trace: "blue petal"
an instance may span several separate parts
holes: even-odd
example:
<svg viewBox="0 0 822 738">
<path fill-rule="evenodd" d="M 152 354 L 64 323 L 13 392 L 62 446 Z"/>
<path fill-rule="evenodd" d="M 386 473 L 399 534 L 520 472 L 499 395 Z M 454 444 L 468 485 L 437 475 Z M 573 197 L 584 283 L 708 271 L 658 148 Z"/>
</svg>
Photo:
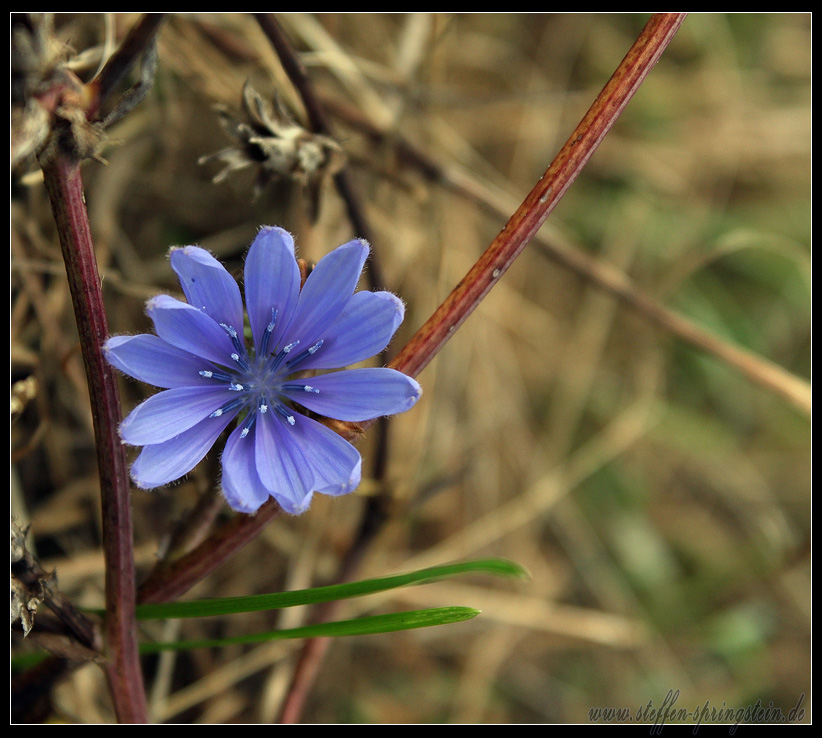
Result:
<svg viewBox="0 0 822 738">
<path fill-rule="evenodd" d="M 241 334 L 243 325 L 243 312 L 241 296 L 237 283 L 220 262 L 204 249 L 194 246 L 173 249 L 170 258 L 171 266 L 178 276 L 188 303 L 213 318 L 217 323 L 231 326 Z"/>
<path fill-rule="evenodd" d="M 308 277 L 300 294 L 294 317 L 286 332 L 286 342 L 300 341 L 302 350 L 309 348 L 319 339 L 325 338 L 331 325 L 345 307 L 354 292 L 364 264 L 369 252 L 369 246 L 365 241 L 355 240 L 339 247 L 322 258 Z"/>
<path fill-rule="evenodd" d="M 300 274 L 295 257 L 293 237 L 281 228 L 263 227 L 250 248 L 245 265 L 245 291 L 247 308 L 255 346 L 259 348 L 266 328 L 272 319 L 272 309 L 277 311 L 275 330 L 269 340 L 269 349 L 275 350 L 291 320 L 299 296 Z"/>
<path fill-rule="evenodd" d="M 183 302 L 166 295 L 160 295 L 149 300 L 146 311 L 154 323 L 158 336 L 170 344 L 189 353 L 206 358 L 224 366 L 230 365 L 230 356 L 234 349 L 227 332 L 210 317 L 199 310 Z"/>
<path fill-rule="evenodd" d="M 123 440 L 130 445 L 139 446 L 162 443 L 184 432 L 206 418 L 228 401 L 235 399 L 236 394 L 223 385 L 211 387 L 185 387 L 166 390 L 150 397 L 135 408 L 121 424 L 120 433 Z"/>
<path fill-rule="evenodd" d="M 367 368 L 348 370 L 287 383 L 282 393 L 295 402 L 319 414 L 339 420 L 356 422 L 404 412 L 412 407 L 421 395 L 421 388 L 415 380 L 400 372 L 387 368 Z M 297 389 L 305 384 L 319 392 Z"/>
<path fill-rule="evenodd" d="M 314 472 L 314 492 L 335 496 L 347 494 L 354 491 L 361 481 L 361 456 L 357 450 L 340 436 L 325 426 L 305 416 L 298 415 L 294 426 L 291 430 L 292 436 L 303 449 L 307 449 L 306 457 Z"/>
<path fill-rule="evenodd" d="M 232 419 L 234 414 L 228 414 L 215 418 L 209 418 L 167 442 L 145 446 L 131 468 L 131 476 L 137 486 L 146 489 L 162 486 L 183 476 L 196 466 L 208 452 L 220 434 Z"/>
<path fill-rule="evenodd" d="M 142 334 L 134 336 L 116 336 L 108 339 L 104 347 L 105 356 L 111 365 L 131 377 L 156 387 L 167 388 L 208 384 L 213 384 L 212 381 L 199 375 L 199 371 L 214 368 L 201 358 L 176 348 L 155 335 L 149 334 Z"/>
<path fill-rule="evenodd" d="M 229 437 L 222 458 L 223 473 L 222 480 L 222 488 L 229 505 L 236 511 L 246 513 L 255 513 L 268 499 L 270 494 L 263 484 L 257 472 L 255 453 L 255 432 L 253 428 L 245 438 L 241 437 L 241 427 L 237 427 Z"/>
<path fill-rule="evenodd" d="M 255 453 L 256 467 L 261 481 L 285 511 L 291 514 L 299 514 L 307 509 L 311 498 L 314 478 L 312 470 L 297 442 L 292 436 L 292 427 L 273 409 L 265 413 L 258 413 L 254 429 L 256 434 Z M 295 423 L 302 419 L 297 417 Z"/>
<path fill-rule="evenodd" d="M 354 294 L 350 299 L 340 315 L 325 334 L 322 348 L 299 364 L 299 370 L 314 369 L 336 369 L 363 361 L 379 353 L 386 347 L 404 318 L 404 306 L 401 300 L 391 293 L 362 291 Z"/>
</svg>

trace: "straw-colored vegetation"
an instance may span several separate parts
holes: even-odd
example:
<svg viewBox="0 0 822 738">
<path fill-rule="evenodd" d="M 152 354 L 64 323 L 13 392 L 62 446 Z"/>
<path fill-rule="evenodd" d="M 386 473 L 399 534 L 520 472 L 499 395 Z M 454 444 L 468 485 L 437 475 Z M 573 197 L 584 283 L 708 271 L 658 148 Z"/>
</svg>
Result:
<svg viewBox="0 0 822 738">
<path fill-rule="evenodd" d="M 188 595 L 204 597 L 255 594 L 332 582 L 358 528 L 367 495 L 385 494 L 389 516 L 352 575 L 363 579 L 481 555 L 510 558 L 531 571 L 527 584 L 469 578 L 350 601 L 338 616 L 460 604 L 484 611 L 470 622 L 422 631 L 339 640 L 332 645 L 302 712 L 304 722 L 587 722 L 590 708 L 660 706 L 668 690 L 679 690 L 678 708 L 772 705 L 787 713 L 810 688 L 810 422 L 806 410 L 554 260 L 552 248 L 572 249 L 623 275 L 654 304 L 690 321 L 705 333 L 783 368 L 804 387 L 810 375 L 811 27 L 810 15 L 692 15 L 533 243 L 419 378 L 425 394 L 414 410 L 391 421 L 386 476 L 373 480 L 375 427 L 361 444 L 366 480 L 354 497 L 317 500 L 301 518 L 283 517 Z M 373 233 L 373 254 L 384 284 L 407 302 L 407 317 L 389 351 L 397 352 L 473 264 L 548 165 L 635 39 L 647 15 L 278 15 L 325 104 Z M 156 86 L 145 101 L 112 130 L 103 165 L 92 161 L 84 167 L 87 200 L 112 332 L 146 332 L 145 299 L 178 288 L 166 258 L 169 245 L 198 243 L 236 269 L 260 224 L 281 225 L 295 234 L 301 256 L 311 261 L 356 235 L 330 182 L 321 187 L 319 218 L 312 223 L 310 190 L 279 179 L 253 199 L 254 169 L 238 171 L 214 185 L 221 163 L 197 160 L 232 145 L 213 110 L 216 103 L 239 115 L 246 80 L 267 100 L 278 94 L 304 123 L 300 101 L 251 15 L 171 16 L 159 32 Z M 11 512 L 31 525 L 33 549 L 73 601 L 93 608 L 102 602 L 103 570 L 99 542 L 99 497 L 87 390 L 57 238 L 43 186 L 33 175 L 14 179 L 11 202 L 11 380 L 37 382 L 12 419 Z M 204 650 L 145 661 L 153 716 L 168 722 L 270 722 L 276 718 L 302 644 Z M 149 569 L 176 521 L 216 488 L 220 458 L 215 451 L 181 484 L 155 492 L 133 491 L 138 575 Z M 136 16 L 91 14 L 56 17 L 58 36 L 74 49 L 78 74 L 88 79 L 100 63 L 108 33 L 121 38 Z M 88 722 L 113 720 L 101 670 L 86 665 L 53 691 L 51 719 Z M 300 625 L 312 612 L 302 609 L 145 627 L 155 638 L 203 638 Z M 125 379 L 120 386 L 126 411 L 151 390 Z M 438 170 L 439 182 L 403 153 L 410 144 Z"/>
</svg>

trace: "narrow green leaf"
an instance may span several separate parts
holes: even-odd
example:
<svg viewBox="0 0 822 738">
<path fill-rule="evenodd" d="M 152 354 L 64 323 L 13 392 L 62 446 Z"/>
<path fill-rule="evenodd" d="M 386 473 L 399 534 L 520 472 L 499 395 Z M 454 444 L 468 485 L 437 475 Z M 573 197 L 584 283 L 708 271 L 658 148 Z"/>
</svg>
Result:
<svg viewBox="0 0 822 738">
<path fill-rule="evenodd" d="M 137 610 L 137 620 L 201 617 L 267 610 L 313 604 L 361 596 L 407 585 L 428 582 L 467 573 L 483 573 L 508 577 L 527 578 L 527 574 L 518 564 L 502 559 L 485 559 L 429 568 L 399 575 L 289 592 L 239 597 L 200 600 L 196 601 L 138 605 Z"/>
<path fill-rule="evenodd" d="M 181 651 L 202 648 L 214 648 L 238 644 L 260 643 L 274 640 L 365 635 L 394 632 L 459 622 L 476 617 L 480 611 L 465 607 L 447 607 L 364 617 L 350 620 L 325 623 L 264 633 L 246 635 L 229 638 L 208 640 L 148 643 L 140 646 L 140 653 L 145 654 L 169 650 Z"/>
</svg>

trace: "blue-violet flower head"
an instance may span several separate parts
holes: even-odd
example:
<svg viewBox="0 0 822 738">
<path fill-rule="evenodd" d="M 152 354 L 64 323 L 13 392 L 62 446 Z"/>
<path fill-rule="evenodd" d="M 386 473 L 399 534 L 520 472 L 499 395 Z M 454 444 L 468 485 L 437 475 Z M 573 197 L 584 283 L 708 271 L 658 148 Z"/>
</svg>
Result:
<svg viewBox="0 0 822 738">
<path fill-rule="evenodd" d="M 164 294 L 148 300 L 147 309 L 157 334 L 111 337 L 104 348 L 109 362 L 126 375 L 164 389 L 134 408 L 119 429 L 124 443 L 143 447 L 130 472 L 137 486 L 148 489 L 164 485 L 184 476 L 206 455 L 225 428 L 237 418 L 222 455 L 222 488 L 230 507 L 251 514 L 272 496 L 287 513 L 297 514 L 307 510 L 314 492 L 338 496 L 354 491 L 361 479 L 361 455 L 349 442 L 304 411 L 337 420 L 358 422 L 409 410 L 422 393 L 414 379 L 390 368 L 362 368 L 316 374 L 362 362 L 384 349 L 402 321 L 405 307 L 397 297 L 387 292 L 354 291 L 370 249 L 363 240 L 350 241 L 321 258 L 300 289 L 301 279 L 291 235 L 281 228 L 263 227 L 250 248 L 244 266 L 245 306 L 254 350 L 246 350 L 243 303 L 237 282 L 211 254 L 195 245 L 171 250 L 170 262 L 179 278 L 187 303 Z"/>
</svg>

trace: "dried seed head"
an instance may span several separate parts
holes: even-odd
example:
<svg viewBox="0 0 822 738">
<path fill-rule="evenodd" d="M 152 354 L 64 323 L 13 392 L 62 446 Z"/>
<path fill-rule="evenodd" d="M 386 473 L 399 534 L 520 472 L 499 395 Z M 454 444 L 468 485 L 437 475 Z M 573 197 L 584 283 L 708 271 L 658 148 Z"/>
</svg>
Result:
<svg viewBox="0 0 822 738">
<path fill-rule="evenodd" d="M 239 145 L 200 158 L 199 163 L 204 164 L 218 159 L 224 166 L 213 178 L 214 183 L 222 183 L 232 172 L 251 167 L 258 168 L 254 191 L 255 198 L 275 178 L 286 178 L 297 182 L 309 190 L 312 216 L 316 217 L 320 189 L 326 180 L 341 170 L 345 162 L 345 156 L 340 146 L 329 137 L 312 133 L 296 123 L 279 98 L 275 98 L 271 105 L 247 82 L 244 87 L 242 99 L 244 119 L 236 119 L 223 105 L 216 108 L 222 124 L 228 133 Z"/>
</svg>

